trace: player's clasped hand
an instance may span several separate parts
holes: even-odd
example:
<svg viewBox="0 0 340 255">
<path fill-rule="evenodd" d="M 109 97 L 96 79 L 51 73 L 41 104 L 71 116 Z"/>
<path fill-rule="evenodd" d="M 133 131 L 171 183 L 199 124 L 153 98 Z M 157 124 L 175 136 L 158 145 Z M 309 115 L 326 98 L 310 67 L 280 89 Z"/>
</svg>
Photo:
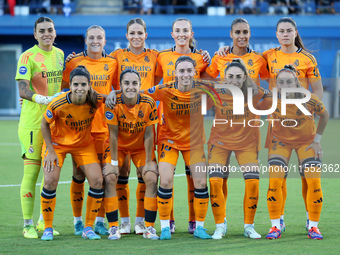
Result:
<svg viewBox="0 0 340 255">
<path fill-rule="evenodd" d="M 107 97 L 105 101 L 106 106 L 111 109 L 114 109 L 116 104 L 116 101 L 117 97 L 115 91 L 113 91 L 115 90 L 111 91 L 109 95 Z"/>
<path fill-rule="evenodd" d="M 103 168 L 102 172 L 104 177 L 111 174 L 115 174 L 118 179 L 119 170 L 119 167 L 118 166 L 114 166 L 110 164 L 108 164 Z"/>
<path fill-rule="evenodd" d="M 314 142 L 313 142 L 306 148 L 306 152 L 309 149 L 313 149 L 315 153 L 315 159 L 318 158 L 321 160 L 323 155 L 323 151 L 321 146 L 320 143 Z"/>
<path fill-rule="evenodd" d="M 77 53 L 73 52 L 67 56 L 66 61 L 67 62 L 69 62 L 76 54 Z"/>
<path fill-rule="evenodd" d="M 44 170 L 48 172 L 52 172 L 53 171 L 54 163 L 55 162 L 56 162 L 56 166 L 60 167 L 59 166 L 59 160 L 55 152 L 54 151 L 52 152 L 48 152 L 48 154 L 44 159 Z"/>
<path fill-rule="evenodd" d="M 148 171 L 154 172 L 157 176 L 159 175 L 157 167 L 155 163 L 156 162 L 150 161 L 148 162 L 146 162 L 146 163 L 143 170 L 143 178 Z"/>
</svg>

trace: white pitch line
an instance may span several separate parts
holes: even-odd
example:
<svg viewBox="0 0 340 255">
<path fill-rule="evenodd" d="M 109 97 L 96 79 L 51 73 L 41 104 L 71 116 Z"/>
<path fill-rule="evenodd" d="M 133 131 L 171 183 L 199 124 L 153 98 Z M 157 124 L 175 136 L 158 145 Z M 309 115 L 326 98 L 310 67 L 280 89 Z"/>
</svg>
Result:
<svg viewBox="0 0 340 255">
<path fill-rule="evenodd" d="M 0 185 L 0 188 L 15 187 L 19 187 L 22 185 L 20 184 L 10 184 L 8 185 Z M 58 182 L 58 184 L 69 184 L 72 182 L 70 181 L 61 181 L 63 182 Z M 173 176 L 177 177 L 181 177 L 187 175 L 185 174 L 177 174 Z M 130 177 L 129 180 L 137 180 L 137 177 Z M 36 186 L 40 186 L 41 184 L 42 183 L 37 183 Z M 87 183 L 87 180 L 86 181 Z"/>
</svg>

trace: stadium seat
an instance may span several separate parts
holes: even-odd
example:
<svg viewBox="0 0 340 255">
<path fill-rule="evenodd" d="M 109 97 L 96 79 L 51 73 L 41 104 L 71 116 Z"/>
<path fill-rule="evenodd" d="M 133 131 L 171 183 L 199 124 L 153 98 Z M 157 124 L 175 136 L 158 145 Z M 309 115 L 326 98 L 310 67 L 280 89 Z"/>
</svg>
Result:
<svg viewBox="0 0 340 255">
<path fill-rule="evenodd" d="M 260 12 L 261 14 L 266 13 L 268 13 L 268 2 L 266 1 L 262 1 L 264 2 L 260 2 Z"/>
</svg>

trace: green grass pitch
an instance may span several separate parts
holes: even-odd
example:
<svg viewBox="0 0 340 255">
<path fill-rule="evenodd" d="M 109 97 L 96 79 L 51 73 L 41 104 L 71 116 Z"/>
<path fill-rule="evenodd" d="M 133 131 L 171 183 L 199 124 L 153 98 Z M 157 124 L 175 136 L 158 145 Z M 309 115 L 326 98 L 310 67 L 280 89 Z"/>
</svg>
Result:
<svg viewBox="0 0 340 255">
<path fill-rule="evenodd" d="M 73 234 L 73 219 L 69 195 L 70 180 L 72 175 L 70 157 L 68 157 L 61 173 L 60 181 L 65 183 L 60 183 L 57 192 L 57 203 L 54 221 L 54 227 L 62 234 L 50 242 L 43 242 L 39 239 L 25 239 L 22 235 L 22 228 L 23 224 L 19 193 L 21 180 L 23 173 L 23 165 L 20 155 L 20 147 L 17 135 L 17 129 L 18 121 L 0 121 L 0 177 L 0 254 L 106 254 L 110 253 L 129 254 L 251 254 L 339 254 L 339 247 L 340 235 L 337 228 L 340 224 L 340 204 L 339 193 L 340 173 L 324 173 L 322 183 L 324 202 L 319 226 L 325 240 L 309 240 L 305 228 L 306 216 L 303 200 L 301 194 L 301 182 L 297 174 L 291 174 L 287 182 L 288 188 L 285 216 L 286 230 L 278 240 L 266 240 L 265 236 L 271 227 L 266 202 L 266 196 L 268 185 L 268 179 L 264 174 L 260 180 L 260 198 L 255 220 L 255 228 L 263 237 L 259 240 L 251 240 L 243 237 L 243 208 L 244 182 L 242 178 L 235 177 L 231 174 L 228 184 L 229 189 L 227 207 L 228 231 L 226 237 L 221 240 L 201 240 L 195 239 L 187 233 L 188 205 L 187 207 L 186 181 L 183 161 L 181 156 L 176 169 L 175 185 L 175 206 L 176 232 L 169 241 L 151 241 L 135 235 L 124 236 L 118 241 L 109 241 L 106 236 L 102 236 L 102 240 L 97 241 L 85 240 Z M 323 163 L 327 165 L 332 164 L 340 164 L 340 157 L 339 134 L 340 120 L 330 120 L 321 141 L 324 151 Z M 130 214 L 133 225 L 135 212 L 135 192 L 137 180 L 133 178 L 129 181 L 130 187 Z M 208 233 L 213 234 L 215 226 L 210 205 L 205 224 Z M 39 219 L 39 192 L 40 186 L 37 186 L 34 213 L 34 223 Z M 267 165 L 267 150 L 263 149 L 260 153 L 260 164 Z M 160 235 L 160 225 L 157 217 L 155 229 Z M 264 126 L 261 130 L 263 142 L 265 137 L 266 129 Z M 206 122 L 206 131 L 210 130 L 211 122 Z M 293 155 L 290 163 L 296 164 L 296 156 Z M 130 176 L 136 177 L 133 168 Z M 42 173 L 37 181 L 41 183 Z M 231 164 L 236 165 L 234 157 Z"/>
</svg>

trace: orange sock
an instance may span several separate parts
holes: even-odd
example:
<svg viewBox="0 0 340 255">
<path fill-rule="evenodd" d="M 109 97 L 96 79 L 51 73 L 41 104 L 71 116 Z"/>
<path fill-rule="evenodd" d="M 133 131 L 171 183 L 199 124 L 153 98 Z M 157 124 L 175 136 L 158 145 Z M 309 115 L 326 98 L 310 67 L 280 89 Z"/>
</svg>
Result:
<svg viewBox="0 0 340 255">
<path fill-rule="evenodd" d="M 48 190 L 44 188 L 43 189 L 41 195 L 41 207 L 43 216 L 45 223 L 45 229 L 48 228 L 53 228 L 52 224 L 53 222 L 54 214 L 56 203 L 56 190 Z"/>
<path fill-rule="evenodd" d="M 259 190 L 259 179 L 246 179 L 245 182 L 245 186 L 244 207 L 244 223 L 247 224 L 253 224 L 257 207 L 258 202 Z"/>
<path fill-rule="evenodd" d="M 228 178 L 223 178 L 223 187 L 224 203 L 225 206 L 224 211 L 224 218 L 226 218 L 226 207 L 228 192 L 228 186 L 227 184 Z"/>
<path fill-rule="evenodd" d="M 209 178 L 210 186 L 210 199 L 213 213 L 215 221 L 216 224 L 220 224 L 224 222 L 225 213 L 224 208 L 225 210 L 225 202 L 223 192 L 223 179 L 218 177 L 211 177 Z"/>
<path fill-rule="evenodd" d="M 303 177 L 301 178 L 302 186 L 302 195 L 305 205 L 306 212 L 308 211 L 307 200 L 307 182 L 305 178 Z"/>
<path fill-rule="evenodd" d="M 157 199 L 159 215 L 160 220 L 169 220 L 170 218 L 171 209 L 172 205 L 172 198 L 171 200 L 172 194 L 172 189 L 165 189 L 159 186 Z"/>
<path fill-rule="evenodd" d="M 281 215 L 281 212 L 283 200 L 282 188 L 282 184 L 284 180 L 283 178 L 270 178 L 269 181 L 269 186 L 267 196 L 267 203 L 270 219 L 279 219 Z"/>
<path fill-rule="evenodd" d="M 204 222 L 208 208 L 209 200 L 208 188 L 207 187 L 202 189 L 197 189 L 195 188 L 194 206 L 195 212 L 195 220 L 197 221 Z"/>
<path fill-rule="evenodd" d="M 190 175 L 190 170 L 186 165 L 186 170 L 187 188 L 188 199 L 189 217 L 189 222 L 191 221 L 195 221 L 194 201 L 194 185 L 193 180 Z"/>
<path fill-rule="evenodd" d="M 118 200 L 117 196 L 113 196 L 115 197 L 105 198 L 104 196 L 102 205 L 103 204 L 105 208 L 107 218 L 109 223 L 109 227 L 111 228 L 113 226 L 118 226 Z"/>
<path fill-rule="evenodd" d="M 70 190 L 71 206 L 72 204 L 73 216 L 76 217 L 80 217 L 82 216 L 82 212 L 84 197 L 84 184 L 85 180 L 82 180 L 80 181 L 72 177 L 72 180 Z"/>
<path fill-rule="evenodd" d="M 312 167 L 305 169 L 305 178 L 307 185 L 307 194 L 306 198 L 307 202 L 307 206 L 309 215 L 309 220 L 318 222 L 319 221 L 322 209 L 323 201 L 323 193 L 321 187 L 321 180 L 320 176 L 321 173 L 320 168 Z"/>
<path fill-rule="evenodd" d="M 154 198 L 148 197 L 143 198 L 145 199 L 145 226 L 147 227 L 151 226 L 154 227 L 155 219 L 156 221 L 157 211 L 157 197 Z"/>
<path fill-rule="evenodd" d="M 90 187 L 87 198 L 86 212 L 85 221 L 85 227 L 91 227 L 92 229 L 94 221 L 97 215 L 103 199 L 104 191 L 103 189 L 94 189 Z"/>
<path fill-rule="evenodd" d="M 128 182 L 128 178 L 130 177 L 120 176 L 119 175 L 118 180 L 116 187 L 117 194 L 118 200 L 119 213 L 121 218 L 130 217 L 129 212 L 129 200 L 130 192 Z"/>
<path fill-rule="evenodd" d="M 287 193 L 287 186 L 286 184 L 287 178 L 285 178 L 283 179 L 282 188 L 282 195 L 283 199 L 282 204 L 281 215 L 284 215 L 285 203 L 286 203 Z"/>
<path fill-rule="evenodd" d="M 170 219 L 171 221 L 175 221 L 174 212 L 174 187 L 173 185 L 172 191 L 171 206 Z"/>
<path fill-rule="evenodd" d="M 136 212 L 136 217 L 140 217 L 144 218 L 145 214 L 144 207 L 145 192 L 146 186 L 144 181 L 142 178 L 138 178 L 138 182 L 136 192 L 137 205 Z"/>
</svg>

